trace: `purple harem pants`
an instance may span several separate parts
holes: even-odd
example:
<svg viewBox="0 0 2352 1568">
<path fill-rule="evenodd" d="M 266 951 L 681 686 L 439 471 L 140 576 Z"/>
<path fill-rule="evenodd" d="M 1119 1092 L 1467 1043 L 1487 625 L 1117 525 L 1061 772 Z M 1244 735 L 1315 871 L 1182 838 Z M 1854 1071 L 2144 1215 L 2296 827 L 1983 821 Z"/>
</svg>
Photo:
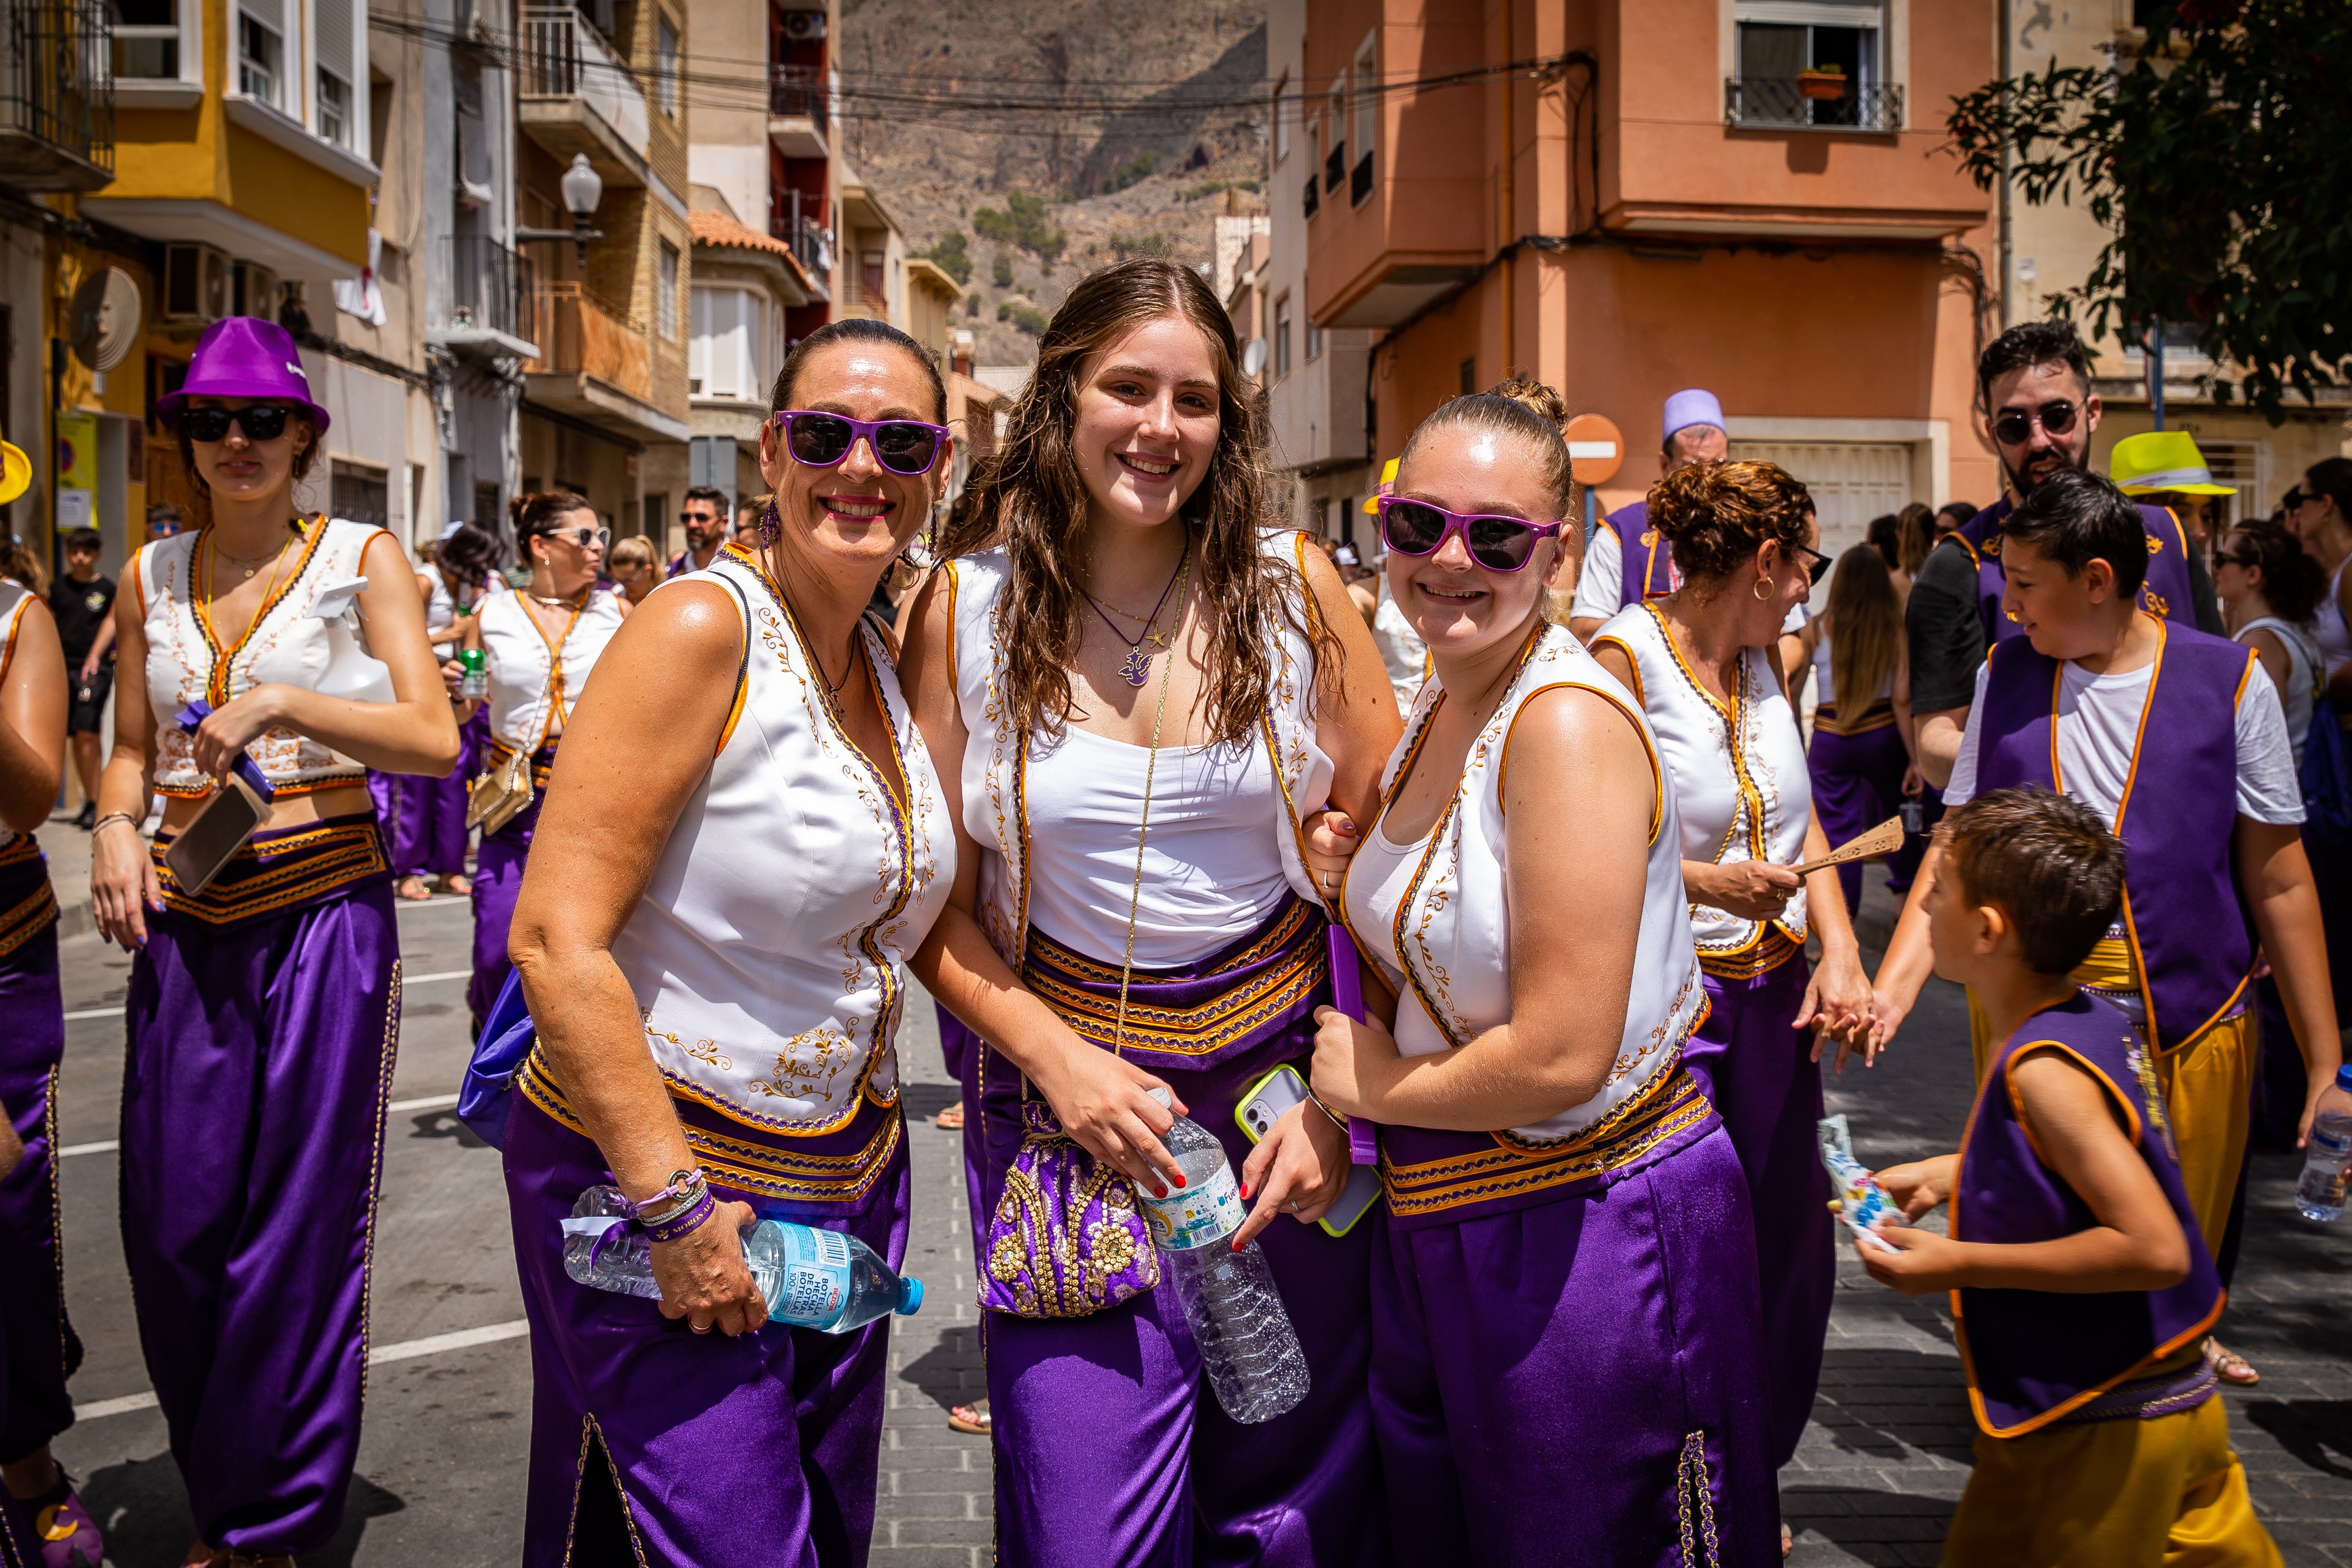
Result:
<svg viewBox="0 0 2352 1568">
<path fill-rule="evenodd" d="M 25 1149 L 15 1172 L 0 1181 L 0 1464 L 15 1463 L 35 1453 L 72 1425 L 75 1414 L 66 1384 L 81 1361 L 82 1348 L 66 1312 L 55 1145 L 55 1089 L 65 1040 L 57 942 L 57 906 L 43 856 L 34 839 L 19 838 L 0 850 L 0 1100 Z"/>
<path fill-rule="evenodd" d="M 469 837 L 466 823 L 470 789 L 488 748 L 488 720 L 486 708 L 460 726 L 460 752 L 456 763 L 446 776 L 371 774 L 371 785 L 385 824 L 388 855 L 396 875 L 447 876 L 464 873 Z"/>
<path fill-rule="evenodd" d="M 312 1551 L 339 1529 L 359 1445 L 367 1344 L 367 1292 L 385 1114 L 399 1026 L 398 936 L 382 844 L 373 817 L 346 817 L 262 834 L 196 899 L 183 896 L 157 855 L 168 908 L 149 915 L 149 939 L 131 966 L 121 1120 L 121 1229 L 144 1356 L 203 1541 L 258 1554 Z"/>
<path fill-rule="evenodd" d="M 552 756 L 551 748 L 535 755 L 530 769 L 536 784 L 530 804 L 494 834 L 484 832 L 479 841 L 470 898 L 474 920 L 472 942 L 472 975 L 466 993 L 474 1030 L 478 1033 L 512 967 L 508 952 L 509 931 L 539 816 L 542 807 Z"/>
<path fill-rule="evenodd" d="M 1812 802 L 1829 845 L 1839 846 L 1896 814 L 1903 799 L 1902 784 L 1909 762 L 1898 728 L 1891 723 L 1855 734 L 1841 734 L 1817 727 L 1812 733 L 1807 753 Z M 1836 868 L 1849 911 L 1860 910 L 1865 863 L 1850 861 Z"/>
</svg>

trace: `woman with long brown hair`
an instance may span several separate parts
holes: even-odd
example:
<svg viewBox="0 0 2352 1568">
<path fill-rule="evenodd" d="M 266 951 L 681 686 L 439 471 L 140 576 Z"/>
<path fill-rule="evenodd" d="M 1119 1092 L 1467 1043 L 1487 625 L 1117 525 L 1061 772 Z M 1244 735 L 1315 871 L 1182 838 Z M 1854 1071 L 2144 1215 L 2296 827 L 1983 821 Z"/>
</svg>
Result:
<svg viewBox="0 0 2352 1568">
<path fill-rule="evenodd" d="M 1621 611 L 1594 637 L 1595 657 L 1641 701 L 1673 781 L 1682 837 L 1684 877 L 1709 1009 L 1684 1057 L 1724 1121 L 1748 1179 L 1755 1225 L 1767 1353 L 1769 1459 L 1775 1470 L 1791 1458 L 1813 1403 L 1834 1279 L 1827 1176 L 1817 1155 L 1816 1124 L 1822 1109 L 1819 1054 L 1827 1038 L 1852 1039 L 1871 1019 L 1872 1000 L 1839 879 L 1826 868 L 1801 877 L 1793 868 L 1828 850 L 1777 650 L 1784 620 L 1824 568 L 1811 499 L 1804 485 L 1771 463 L 1735 461 L 1678 468 L 1649 491 L 1648 519 L 1668 539 L 1684 582 L 1674 594 Z M 1822 947 L 1818 969 L 1806 960 L 1805 943 L 1817 935 Z"/>
<path fill-rule="evenodd" d="M 1244 1092 L 1286 1065 L 1304 1086 L 1318 1005 L 1328 1002 L 1324 911 L 1342 868 L 1315 853 L 1311 818 L 1326 801 L 1362 821 L 1400 723 L 1381 661 L 1333 567 L 1300 533 L 1271 531 L 1265 417 L 1223 309 L 1192 269 L 1140 258 L 1093 274 L 1055 313 L 971 522 L 949 535 L 915 612 L 904 668 L 959 826 L 956 888 L 913 973 L 985 1043 L 976 1068 L 990 1236 L 977 1239 L 994 1442 L 998 1554 L 1024 1564 L 1185 1561 L 1305 1564 L 1387 1561 L 1367 1390 L 1370 1226 L 1336 1237 L 1314 1227 L 1349 1176 L 1345 1131 L 1310 1100 L 1293 1104 L 1252 1152 L 1234 1122 Z M 1229 1245 L 1258 1236 L 1305 1352 L 1312 1385 L 1302 1405 L 1259 1426 L 1239 1426 L 1217 1407 L 1173 1293 L 1151 1289 L 1158 1269 L 1136 1213 L 1183 1184 L 1162 1142 L 1173 1110 L 1219 1135 L 1255 1205 Z M 1030 1178 L 1051 1165 L 1081 1188 L 1066 1216 Z M 1050 1256 L 1045 1231 L 1078 1237 L 1073 1258 Z"/>
<path fill-rule="evenodd" d="M 1815 809 L 1830 842 L 1842 843 L 1887 819 L 1920 782 L 1913 763 L 1907 663 L 1902 608 L 1895 585 L 1879 550 L 1865 543 L 1842 553 L 1833 571 L 1827 610 L 1806 627 L 1816 689 L 1813 731 L 1807 758 Z M 1864 868 L 1858 861 L 1837 868 L 1849 911 L 1860 908 Z"/>
</svg>

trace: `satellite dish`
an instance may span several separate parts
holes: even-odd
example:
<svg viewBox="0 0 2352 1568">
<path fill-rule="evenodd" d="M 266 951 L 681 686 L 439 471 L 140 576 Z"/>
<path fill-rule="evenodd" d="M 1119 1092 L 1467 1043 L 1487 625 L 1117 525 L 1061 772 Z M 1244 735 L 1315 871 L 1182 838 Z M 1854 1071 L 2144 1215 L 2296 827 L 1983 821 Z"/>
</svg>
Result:
<svg viewBox="0 0 2352 1568">
<path fill-rule="evenodd" d="M 1254 338 L 1244 350 L 1242 360 L 1242 368 L 1244 374 L 1253 377 L 1258 375 L 1264 368 L 1267 358 L 1267 345 L 1264 338 Z"/>
<path fill-rule="evenodd" d="M 114 369 L 128 357 L 137 342 L 142 324 L 142 300 L 137 281 L 123 270 L 110 267 L 88 275 L 77 289 L 69 308 L 70 347 L 78 359 L 87 367 L 100 374 Z"/>
</svg>

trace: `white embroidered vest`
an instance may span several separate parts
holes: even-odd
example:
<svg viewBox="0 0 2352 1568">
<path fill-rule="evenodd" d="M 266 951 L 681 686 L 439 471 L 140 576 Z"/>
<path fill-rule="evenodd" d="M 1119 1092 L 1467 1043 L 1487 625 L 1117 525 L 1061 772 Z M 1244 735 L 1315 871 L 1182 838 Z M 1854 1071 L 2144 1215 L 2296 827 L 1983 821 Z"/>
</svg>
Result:
<svg viewBox="0 0 2352 1568">
<path fill-rule="evenodd" d="M 1531 697 L 1559 686 L 1589 689 L 1617 706 L 1634 722 L 1655 769 L 1659 746 L 1633 700 L 1568 629 L 1543 625 L 1503 700 L 1467 751 L 1460 785 L 1422 847 L 1420 861 L 1391 919 L 1383 923 L 1371 911 L 1372 888 L 1351 875 L 1342 893 L 1350 927 L 1361 946 L 1404 984 L 1396 1032 L 1401 1053 L 1422 1056 L 1460 1047 L 1510 1019 L 1510 939 L 1503 787 L 1513 721 Z M 1514 1140 L 1539 1147 L 1593 1125 L 1679 1061 L 1682 1045 L 1705 1014 L 1706 1000 L 1683 891 L 1675 802 L 1661 773 L 1646 860 L 1644 896 L 1620 1047 L 1603 1087 L 1591 1100 L 1536 1124 L 1510 1130 Z M 1413 705 L 1403 738 L 1382 774 L 1383 811 L 1445 695 L 1433 674 Z M 1557 809 L 1573 812 L 1577 803 L 1562 800 Z"/>
<path fill-rule="evenodd" d="M 978 870 L 978 913 L 983 931 L 1000 955 L 1018 972 L 1028 922 L 1030 830 L 1023 786 L 1028 736 L 1012 730 L 1001 652 L 1019 629 L 999 626 L 998 608 L 1009 578 L 1009 563 L 1001 549 L 953 560 L 946 564 L 953 638 L 950 675 L 968 736 L 966 755 L 960 760 L 965 826 L 984 854 Z M 1295 595 L 1276 640 L 1276 666 L 1269 703 L 1258 727 L 1281 787 L 1286 818 L 1276 837 L 1286 879 L 1299 896 L 1321 906 L 1304 859 L 1304 816 L 1326 803 L 1335 769 L 1316 742 L 1312 705 L 1317 668 L 1307 618 L 1317 613 L 1306 583 L 1305 552 L 1312 547 L 1305 534 L 1285 529 L 1265 534 L 1261 550 L 1292 567 Z"/>
<path fill-rule="evenodd" d="M 1724 865 L 1756 858 L 1790 867 L 1801 863 L 1811 813 L 1810 775 L 1801 731 L 1762 647 L 1745 649 L 1738 665 L 1738 684 L 1727 706 L 1700 685 L 1669 637 L 1658 609 L 1645 604 L 1622 611 L 1595 634 L 1594 646 L 1609 641 L 1623 649 L 1634 667 L 1638 696 L 1671 778 L 1680 821 L 1682 858 Z M 1777 921 L 1757 921 L 1705 905 L 1690 905 L 1695 937 L 1701 958 L 1717 973 L 1770 967 L 1790 955 L 1786 943 L 1802 944 L 1808 930 L 1805 890 L 1801 887 Z"/>
<path fill-rule="evenodd" d="M 148 647 L 144 675 L 155 724 L 155 789 L 164 795 L 202 798 L 215 783 L 193 763 L 193 738 L 179 728 L 175 717 L 189 702 L 203 698 L 217 709 L 258 684 L 284 684 L 315 689 L 333 657 L 324 623 L 310 613 L 320 593 L 364 575 L 362 559 L 370 541 L 386 531 L 344 520 L 313 521 L 302 548 L 281 571 L 278 584 L 240 642 L 224 649 L 199 599 L 210 551 L 210 528 L 151 542 L 141 548 L 126 575 L 136 584 Z M 366 768 L 316 741 L 282 727 L 267 731 L 247 749 L 280 795 L 365 784 Z"/>
<path fill-rule="evenodd" d="M 16 651 L 18 637 L 27 607 L 37 600 L 28 588 L 13 578 L 0 577 L 0 683 L 4 683 Z M 4 848 L 26 837 L 0 825 L 0 848 Z M 68 668 L 68 679 L 77 678 L 78 672 Z"/>
<path fill-rule="evenodd" d="M 898 967 L 923 940 L 946 902 L 955 867 L 954 834 L 941 789 L 882 640 L 862 618 L 858 629 L 910 798 L 899 800 L 884 768 L 864 754 L 843 730 L 816 660 L 779 594 L 731 548 L 706 569 L 671 582 L 718 583 L 744 610 L 748 633 L 740 703 L 707 774 L 677 820 L 644 894 L 611 949 L 637 1001 L 652 1055 L 671 1089 L 748 1123 L 793 1135 L 829 1131 L 851 1120 L 861 1095 L 887 1107 L 898 1092 L 893 1039 L 904 1001 Z"/>
<path fill-rule="evenodd" d="M 618 598 L 604 589 L 592 588 L 577 615 L 571 617 L 558 642 L 546 633 L 529 607 L 529 595 L 520 591 L 484 597 L 476 612 L 489 682 L 490 729 L 495 741 L 510 751 L 534 752 L 562 726 L 601 655 L 623 623 Z"/>
</svg>

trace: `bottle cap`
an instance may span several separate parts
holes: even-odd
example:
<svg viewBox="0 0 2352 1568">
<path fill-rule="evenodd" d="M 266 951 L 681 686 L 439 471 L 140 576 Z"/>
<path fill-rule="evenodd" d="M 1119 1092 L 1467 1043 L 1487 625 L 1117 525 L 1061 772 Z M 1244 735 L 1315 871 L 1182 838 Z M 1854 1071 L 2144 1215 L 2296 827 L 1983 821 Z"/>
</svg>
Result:
<svg viewBox="0 0 2352 1568">
<path fill-rule="evenodd" d="M 2347 1064 L 2339 1067 L 2336 1080 L 2336 1087 L 2347 1092 L 2352 1092 L 2352 1064 Z"/>
<path fill-rule="evenodd" d="M 898 1315 L 913 1315 L 919 1312 L 924 1294 L 924 1288 L 920 1279 L 904 1276 L 900 1280 L 900 1300 L 895 1310 Z"/>
<path fill-rule="evenodd" d="M 1148 1090 L 1148 1096 L 1163 1108 L 1172 1110 L 1172 1099 L 1169 1090 L 1163 1086 L 1156 1086 Z"/>
</svg>

